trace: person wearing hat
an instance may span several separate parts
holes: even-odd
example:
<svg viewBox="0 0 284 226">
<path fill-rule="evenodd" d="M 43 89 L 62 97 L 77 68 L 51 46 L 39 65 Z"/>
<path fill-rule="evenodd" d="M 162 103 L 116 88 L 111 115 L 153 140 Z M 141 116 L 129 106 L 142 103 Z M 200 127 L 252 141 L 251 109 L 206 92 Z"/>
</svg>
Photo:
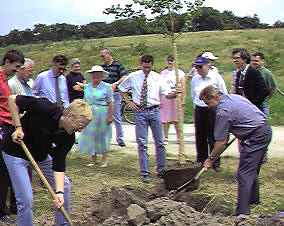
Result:
<svg viewBox="0 0 284 226">
<path fill-rule="evenodd" d="M 210 66 L 210 68 L 209 69 L 214 72 L 217 73 L 219 73 L 219 70 L 213 65 L 215 60 L 219 59 L 217 58 L 219 57 L 214 56 L 212 52 L 205 52 L 202 54 L 202 58 L 203 57 L 208 59 L 208 63 Z"/>
<path fill-rule="evenodd" d="M 83 89 L 84 91 L 84 86 L 86 83 L 86 81 L 82 74 L 80 72 L 80 62 L 79 58 L 73 58 L 70 63 L 71 67 L 71 71 L 67 74 L 66 79 L 68 92 L 70 104 L 74 99 L 80 98 L 78 99 L 82 99 L 84 95 Z"/>
<path fill-rule="evenodd" d="M 109 73 L 100 66 L 96 65 L 86 72 L 91 78 L 92 82 L 85 85 L 84 90 L 84 97 L 85 101 L 89 104 L 92 110 L 93 114 L 93 119 L 88 125 L 81 133 L 79 137 L 78 142 L 79 149 L 81 153 L 88 154 L 92 156 L 92 162 L 86 166 L 90 167 L 95 165 L 97 161 L 97 154 L 102 154 L 101 167 L 107 167 L 107 153 L 110 149 L 110 145 L 112 134 L 112 129 L 111 125 L 112 121 L 112 116 L 114 108 L 114 104 L 113 93 L 111 84 L 102 81 Z"/>
<path fill-rule="evenodd" d="M 208 109 L 204 101 L 199 99 L 199 95 L 202 89 L 209 85 L 211 85 L 218 89 L 221 93 L 226 94 L 227 92 L 226 86 L 224 80 L 221 75 L 209 69 L 212 66 L 208 63 L 208 59 L 204 57 L 197 57 L 194 64 L 197 70 L 198 75 L 194 76 L 191 83 L 191 93 L 194 106 L 194 112 L 195 134 L 195 139 L 197 154 L 197 162 L 201 162 L 203 164 L 208 157 L 208 153 L 213 149 L 215 141 L 214 137 L 215 115 L 215 110 Z M 213 167 L 216 171 L 220 171 L 220 158 L 214 163 Z M 208 145 L 209 147 L 210 150 L 208 150 Z"/>
</svg>

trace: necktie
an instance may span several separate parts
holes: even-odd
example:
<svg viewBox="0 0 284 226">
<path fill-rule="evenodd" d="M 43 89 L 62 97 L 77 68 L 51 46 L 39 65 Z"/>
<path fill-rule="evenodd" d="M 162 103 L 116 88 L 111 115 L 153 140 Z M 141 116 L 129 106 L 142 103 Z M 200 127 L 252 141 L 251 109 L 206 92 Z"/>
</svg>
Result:
<svg viewBox="0 0 284 226">
<path fill-rule="evenodd" d="M 147 106 L 147 96 L 148 90 L 147 79 L 148 75 L 145 75 L 142 88 L 141 92 L 140 103 L 140 107 L 141 109 L 145 109 Z"/>
<path fill-rule="evenodd" d="M 63 105 L 60 92 L 58 81 L 58 77 L 55 77 L 55 87 L 56 99 L 56 103 L 59 107 L 63 109 Z"/>
</svg>

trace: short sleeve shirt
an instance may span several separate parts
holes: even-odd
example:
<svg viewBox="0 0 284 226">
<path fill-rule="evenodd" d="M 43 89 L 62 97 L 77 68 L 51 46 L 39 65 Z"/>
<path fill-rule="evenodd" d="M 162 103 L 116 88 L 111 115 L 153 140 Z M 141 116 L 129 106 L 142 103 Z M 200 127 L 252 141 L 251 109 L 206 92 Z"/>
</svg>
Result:
<svg viewBox="0 0 284 226">
<path fill-rule="evenodd" d="M 216 110 L 216 115 L 215 128 L 214 132 L 215 140 L 223 140 L 227 139 L 229 132 L 233 133 L 236 137 L 242 140 L 246 138 L 253 130 L 266 122 L 266 117 L 256 106 L 251 103 L 245 98 L 239 95 L 233 94 L 227 94 L 221 96 L 219 104 Z"/>
<path fill-rule="evenodd" d="M 10 113 L 8 105 L 8 98 L 11 94 L 7 81 L 7 76 L 5 73 L 1 72 L 0 73 L 0 126 L 4 124 L 5 123 L 12 124 L 11 114 Z"/>
<path fill-rule="evenodd" d="M 65 159 L 67 154 L 71 149 L 75 141 L 74 134 L 70 135 L 59 127 L 59 121 L 63 113 L 62 109 L 45 98 L 34 98 L 36 97 L 18 95 L 16 98 L 16 103 L 21 113 L 26 112 L 22 118 L 21 116 L 21 124 L 25 135 L 23 139 L 27 147 L 37 163 L 47 158 L 48 154 L 52 153 L 52 158 L 53 164 L 52 168 L 54 171 L 63 172 L 65 171 Z M 22 158 L 27 160 L 27 158 L 20 146 L 12 141 L 11 135 L 14 131 L 14 129 L 6 133 L 8 135 L 3 138 L 3 143 L 2 150 L 8 154 L 17 157 Z M 52 147 L 54 143 L 56 147 Z"/>
<path fill-rule="evenodd" d="M 109 73 L 107 77 L 103 80 L 104 82 L 112 84 L 118 81 L 122 76 L 127 75 L 127 73 L 123 66 L 119 61 L 113 60 L 112 64 L 108 65 L 108 66 L 104 64 L 102 65 L 103 69 Z"/>
<path fill-rule="evenodd" d="M 149 107 L 160 104 L 160 94 L 165 95 L 167 95 L 172 92 L 170 85 L 169 85 L 161 75 L 156 72 L 152 71 L 150 71 L 147 78 L 148 89 L 147 98 L 147 107 Z M 133 72 L 126 77 L 126 79 L 117 87 L 123 92 L 127 92 L 132 89 L 132 98 L 135 103 L 139 105 L 140 103 L 141 93 L 144 80 L 145 76 L 144 72 L 142 70 L 138 70 L 138 71 Z"/>
</svg>

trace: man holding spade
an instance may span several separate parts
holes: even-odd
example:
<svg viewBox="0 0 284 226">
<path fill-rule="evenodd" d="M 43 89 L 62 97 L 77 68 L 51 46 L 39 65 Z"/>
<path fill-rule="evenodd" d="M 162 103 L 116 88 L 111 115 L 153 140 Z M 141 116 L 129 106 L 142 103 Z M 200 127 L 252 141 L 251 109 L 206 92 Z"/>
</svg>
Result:
<svg viewBox="0 0 284 226">
<path fill-rule="evenodd" d="M 3 139 L 2 150 L 2 154 L 10 176 L 15 193 L 17 202 L 17 220 L 19 226 L 33 226 L 33 204 L 32 189 L 27 171 L 28 166 L 31 164 L 20 145 L 22 141 L 26 144 L 30 152 L 37 164 L 56 194 L 56 199 L 54 200 L 55 210 L 55 226 L 68 225 L 67 221 L 59 210 L 63 205 L 66 211 L 70 216 L 70 192 L 71 188 L 70 183 L 65 174 L 65 160 L 67 155 L 75 141 L 74 134 L 77 131 L 81 131 L 89 122 L 92 118 L 92 113 L 88 104 L 79 99 L 74 101 L 63 111 L 61 107 L 51 102 L 45 98 L 37 98 L 29 96 L 11 95 L 8 100 L 8 102 L 15 129 L 11 129 Z M 25 113 L 20 119 L 20 114 Z M 48 153 L 53 153 L 51 157 Z"/>
<path fill-rule="evenodd" d="M 258 108 L 245 98 L 239 95 L 233 94 L 226 94 L 224 95 L 212 86 L 208 86 L 201 91 L 199 98 L 207 104 L 209 108 L 216 109 L 216 117 L 214 135 L 216 142 L 210 156 L 204 163 L 204 168 L 206 171 L 211 168 L 213 163 L 220 155 L 224 150 L 225 145 L 228 141 L 228 136 L 230 132 L 240 139 L 242 148 L 240 152 L 240 157 L 237 180 L 238 180 L 238 197 L 237 206 L 235 214 L 238 215 L 242 214 L 246 215 L 250 215 L 250 205 L 256 205 L 260 203 L 259 198 L 259 183 L 258 178 L 263 157 L 271 140 L 272 134 L 271 128 L 266 120 L 266 116 Z"/>
</svg>

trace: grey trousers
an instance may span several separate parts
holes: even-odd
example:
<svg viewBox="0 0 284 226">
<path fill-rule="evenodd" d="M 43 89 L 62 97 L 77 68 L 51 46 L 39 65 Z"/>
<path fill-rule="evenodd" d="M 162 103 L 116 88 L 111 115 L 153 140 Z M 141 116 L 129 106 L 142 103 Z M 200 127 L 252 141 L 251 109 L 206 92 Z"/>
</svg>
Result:
<svg viewBox="0 0 284 226">
<path fill-rule="evenodd" d="M 258 178 L 260 170 L 262 158 L 263 158 L 266 151 L 271 140 L 272 134 L 271 127 L 268 125 L 258 129 L 248 138 L 242 143 L 243 149 L 240 154 L 240 158 L 238 172 L 238 198 L 236 212 L 236 216 L 241 214 L 250 215 L 250 205 L 255 203 L 259 201 L 259 183 Z"/>
</svg>

